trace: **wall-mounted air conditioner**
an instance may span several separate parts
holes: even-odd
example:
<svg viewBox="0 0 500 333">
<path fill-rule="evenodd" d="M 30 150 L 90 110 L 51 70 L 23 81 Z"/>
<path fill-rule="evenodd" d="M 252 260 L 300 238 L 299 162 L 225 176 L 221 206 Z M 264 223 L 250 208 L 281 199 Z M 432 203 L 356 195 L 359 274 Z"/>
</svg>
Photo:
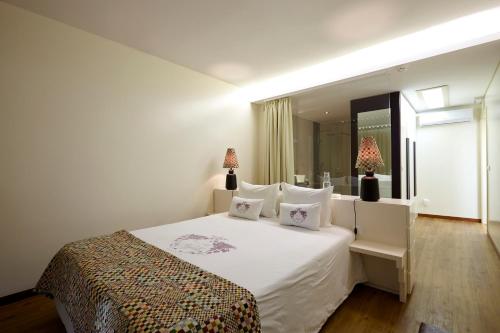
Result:
<svg viewBox="0 0 500 333">
<path fill-rule="evenodd" d="M 426 112 L 418 114 L 418 120 L 419 126 L 427 126 L 447 124 L 455 123 L 468 122 L 473 121 L 473 111 L 472 107 L 467 109 L 453 110 L 443 110 L 432 112 Z"/>
</svg>

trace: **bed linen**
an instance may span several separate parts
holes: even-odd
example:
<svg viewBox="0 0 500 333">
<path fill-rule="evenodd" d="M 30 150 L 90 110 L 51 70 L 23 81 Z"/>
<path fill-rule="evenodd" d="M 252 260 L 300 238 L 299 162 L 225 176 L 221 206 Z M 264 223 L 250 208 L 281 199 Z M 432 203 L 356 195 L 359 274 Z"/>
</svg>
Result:
<svg viewBox="0 0 500 333">
<path fill-rule="evenodd" d="M 355 284 L 366 280 L 359 256 L 349 253 L 349 244 L 355 239 L 351 230 L 336 226 L 325 227 L 317 231 L 280 225 L 276 219 L 262 218 L 256 222 L 228 216 L 226 212 L 192 220 L 133 231 L 131 233 L 145 242 L 155 246 L 199 267 L 226 279 L 250 291 L 256 299 L 259 312 L 262 332 L 267 333 L 296 332 L 318 332 L 327 319 L 348 296 Z M 71 332 L 71 323 L 64 319 L 67 315 L 61 303 L 56 299 L 58 310 L 68 332 Z"/>
<path fill-rule="evenodd" d="M 36 291 L 57 297 L 65 307 L 66 313 L 71 321 L 74 332 L 138 332 L 159 333 L 222 332 L 261 333 L 256 300 L 249 291 L 219 276 L 208 272 L 169 253 L 142 241 L 126 231 L 122 230 L 109 235 L 96 237 L 70 243 L 61 248 L 47 267 L 37 285 Z"/>
<path fill-rule="evenodd" d="M 353 231 L 333 225 L 316 231 L 290 226 L 281 226 L 276 219 L 262 218 L 255 222 L 228 216 L 226 212 L 187 221 L 134 231 L 131 233 L 146 242 L 171 253 L 178 257 L 235 283 L 250 291 L 256 297 L 263 333 L 287 332 L 318 332 L 327 319 L 349 294 L 356 283 L 366 281 L 359 256 L 349 253 L 349 245 L 354 239 Z M 232 248 L 227 251 L 207 255 L 171 246 L 177 238 L 192 234 L 218 238 Z"/>
</svg>

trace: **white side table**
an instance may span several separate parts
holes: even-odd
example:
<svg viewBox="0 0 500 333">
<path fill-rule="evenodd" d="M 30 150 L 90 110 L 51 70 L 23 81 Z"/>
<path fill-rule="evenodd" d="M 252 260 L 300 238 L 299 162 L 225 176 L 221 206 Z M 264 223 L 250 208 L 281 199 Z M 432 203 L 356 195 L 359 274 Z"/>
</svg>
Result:
<svg viewBox="0 0 500 333">
<path fill-rule="evenodd" d="M 407 262 L 407 252 L 406 248 L 387 245 L 381 243 L 359 240 L 355 240 L 350 246 L 350 251 L 353 252 L 394 261 L 398 270 L 399 288 L 399 300 L 405 304 L 407 295 L 407 276 L 406 272 Z"/>
<path fill-rule="evenodd" d="M 214 214 L 228 211 L 233 197 L 238 195 L 238 190 L 215 189 L 214 188 L 213 195 L 213 212 Z"/>
</svg>

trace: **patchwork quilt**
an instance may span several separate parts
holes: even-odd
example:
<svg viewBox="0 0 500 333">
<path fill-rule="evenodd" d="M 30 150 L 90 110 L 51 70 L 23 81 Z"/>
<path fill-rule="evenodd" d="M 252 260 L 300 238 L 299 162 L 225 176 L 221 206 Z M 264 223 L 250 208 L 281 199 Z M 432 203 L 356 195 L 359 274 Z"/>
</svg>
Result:
<svg viewBox="0 0 500 333">
<path fill-rule="evenodd" d="M 65 245 L 54 257 L 44 272 L 36 287 L 37 291 L 57 298 L 65 307 L 76 332 L 146 332 L 171 333 L 206 332 L 260 332 L 261 328 L 256 300 L 249 291 L 229 281 L 182 260 L 171 254 L 144 242 L 124 230 L 109 235 L 78 241 Z"/>
</svg>

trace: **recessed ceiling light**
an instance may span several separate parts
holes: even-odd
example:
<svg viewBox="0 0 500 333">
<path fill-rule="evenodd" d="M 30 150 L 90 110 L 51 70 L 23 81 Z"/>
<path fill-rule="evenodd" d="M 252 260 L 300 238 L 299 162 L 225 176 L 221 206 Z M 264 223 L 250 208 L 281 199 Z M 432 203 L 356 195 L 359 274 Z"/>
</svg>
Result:
<svg viewBox="0 0 500 333">
<path fill-rule="evenodd" d="M 448 105 L 448 86 L 440 86 L 438 87 L 429 88 L 427 89 L 417 90 L 417 94 L 427 109 L 431 109 L 442 108 Z"/>
<path fill-rule="evenodd" d="M 330 113 L 327 111 L 325 111 L 325 115 L 328 115 Z"/>
</svg>

